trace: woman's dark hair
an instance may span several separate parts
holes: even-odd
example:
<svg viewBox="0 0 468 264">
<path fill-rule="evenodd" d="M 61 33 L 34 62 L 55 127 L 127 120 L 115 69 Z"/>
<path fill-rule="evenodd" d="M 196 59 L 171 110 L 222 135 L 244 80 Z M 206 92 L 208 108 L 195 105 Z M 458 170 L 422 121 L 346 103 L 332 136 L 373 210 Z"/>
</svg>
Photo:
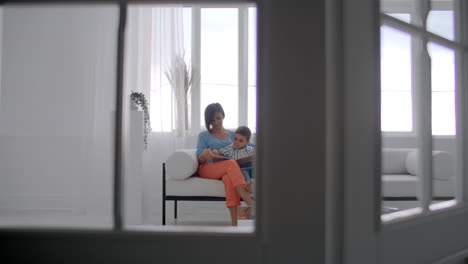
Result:
<svg viewBox="0 0 468 264">
<path fill-rule="evenodd" d="M 204 115 L 205 119 L 205 125 L 208 131 L 211 133 L 212 131 L 210 127 L 211 123 L 214 119 L 216 113 L 219 112 L 223 115 L 223 119 L 225 116 L 225 114 L 221 104 L 217 103 L 214 103 L 210 104 L 206 107 Z"/>
<path fill-rule="evenodd" d="M 235 132 L 236 133 L 241 135 L 245 137 L 246 137 L 247 140 L 250 141 L 251 134 L 251 130 L 248 127 L 244 126 L 240 126 L 240 128 L 239 126 Z"/>
</svg>

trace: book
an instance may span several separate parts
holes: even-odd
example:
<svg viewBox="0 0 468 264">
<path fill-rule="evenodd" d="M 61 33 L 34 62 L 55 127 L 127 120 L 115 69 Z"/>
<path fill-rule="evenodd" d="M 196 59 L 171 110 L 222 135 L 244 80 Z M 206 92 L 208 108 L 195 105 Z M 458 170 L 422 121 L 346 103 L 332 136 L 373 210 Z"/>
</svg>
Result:
<svg viewBox="0 0 468 264">
<path fill-rule="evenodd" d="M 252 167 L 253 167 L 253 163 L 255 158 L 255 155 L 251 155 L 253 156 L 250 156 L 238 159 L 236 161 L 239 165 L 241 168 Z"/>
<path fill-rule="evenodd" d="M 239 165 L 241 168 L 252 167 L 255 159 L 255 155 L 251 155 L 253 156 L 250 156 L 238 159 L 236 161 Z M 224 156 L 218 155 L 214 155 L 213 157 L 220 160 L 226 160 L 231 158 L 229 158 Z"/>
</svg>

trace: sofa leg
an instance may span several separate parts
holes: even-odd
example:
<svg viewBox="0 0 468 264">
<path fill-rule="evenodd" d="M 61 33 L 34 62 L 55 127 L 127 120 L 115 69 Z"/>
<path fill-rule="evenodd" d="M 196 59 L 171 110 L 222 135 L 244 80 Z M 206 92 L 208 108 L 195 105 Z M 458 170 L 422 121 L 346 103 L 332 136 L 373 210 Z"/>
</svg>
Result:
<svg viewBox="0 0 468 264">
<path fill-rule="evenodd" d="M 162 225 L 165 225 L 166 223 L 165 224 L 166 220 L 166 201 L 164 197 L 163 196 L 162 207 Z"/>
<path fill-rule="evenodd" d="M 174 219 L 177 219 L 177 200 L 174 200 Z"/>
</svg>

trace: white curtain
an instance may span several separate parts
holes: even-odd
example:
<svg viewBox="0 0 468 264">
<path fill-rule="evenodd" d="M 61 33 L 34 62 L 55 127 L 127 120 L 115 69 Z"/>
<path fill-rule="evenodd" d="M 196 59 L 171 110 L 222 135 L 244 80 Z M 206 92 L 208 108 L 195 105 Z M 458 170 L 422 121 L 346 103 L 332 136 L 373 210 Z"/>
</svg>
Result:
<svg viewBox="0 0 468 264">
<path fill-rule="evenodd" d="M 177 57 L 183 55 L 183 7 L 167 7 L 133 6 L 129 9 L 129 16 L 127 28 L 126 71 L 126 80 L 127 92 L 134 91 L 144 92 L 149 103 L 152 132 L 149 137 L 147 151 L 142 150 L 142 183 L 142 216 L 144 224 L 160 224 L 160 218 L 162 164 L 176 149 L 185 148 L 196 148 L 196 135 L 187 135 L 186 130 L 185 113 L 186 95 L 183 85 L 179 85 L 184 79 L 177 80 L 175 85 L 171 85 L 164 74 L 164 68 L 172 66 Z M 135 153 L 127 153 L 127 157 L 135 158 Z M 180 87 L 180 89 L 173 89 L 173 87 Z M 129 175 L 130 178 L 136 175 Z"/>
<path fill-rule="evenodd" d="M 183 11 L 183 7 L 165 7 L 163 8 L 153 8 L 152 13 L 152 44 L 151 67 L 152 76 L 151 85 L 151 113 L 154 124 L 154 130 L 162 132 L 176 131 L 177 136 L 184 136 L 187 127 L 186 120 L 186 113 L 185 108 L 187 104 L 187 96 L 184 84 L 184 75 L 180 68 L 180 58 L 184 57 Z M 169 81 L 166 75 L 168 71 L 172 80 Z"/>
</svg>

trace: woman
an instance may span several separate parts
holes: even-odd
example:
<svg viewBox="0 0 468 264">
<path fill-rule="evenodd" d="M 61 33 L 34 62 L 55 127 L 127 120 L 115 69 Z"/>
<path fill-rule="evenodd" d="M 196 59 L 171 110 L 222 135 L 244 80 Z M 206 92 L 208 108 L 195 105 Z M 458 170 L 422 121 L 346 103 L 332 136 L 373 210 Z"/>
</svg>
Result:
<svg viewBox="0 0 468 264">
<path fill-rule="evenodd" d="M 223 121 L 225 114 L 222 106 L 218 103 L 212 103 L 205 108 L 205 124 L 208 131 L 203 131 L 199 134 L 196 153 L 199 161 L 199 173 L 200 177 L 210 179 L 219 179 L 223 181 L 226 195 L 226 204 L 229 210 L 231 217 L 232 225 L 237 227 L 237 207 L 240 206 L 240 198 L 242 198 L 248 206 L 246 214 L 250 214 L 250 210 L 253 204 L 253 202 L 247 189 L 248 188 L 240 168 L 236 161 L 232 160 L 219 160 L 213 150 L 221 149 L 232 143 L 234 136 L 234 132 L 227 130 L 223 127 Z"/>
</svg>

